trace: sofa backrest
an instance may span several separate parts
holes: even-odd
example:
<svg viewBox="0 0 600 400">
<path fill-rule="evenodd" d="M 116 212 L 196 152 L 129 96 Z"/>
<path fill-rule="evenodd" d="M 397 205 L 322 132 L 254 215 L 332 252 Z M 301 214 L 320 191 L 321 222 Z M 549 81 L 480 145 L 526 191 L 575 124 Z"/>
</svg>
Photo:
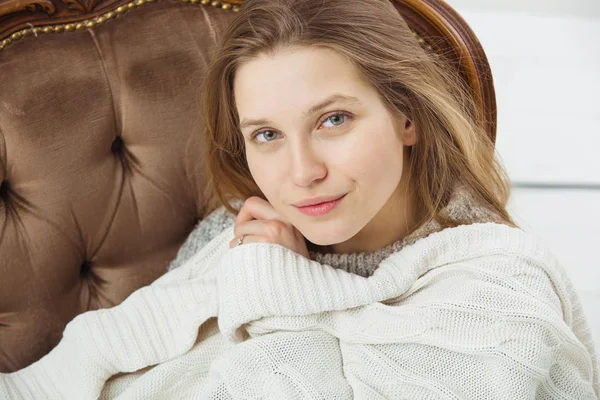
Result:
<svg viewBox="0 0 600 400">
<path fill-rule="evenodd" d="M 41 358 L 57 344 L 67 323 L 81 312 L 115 306 L 136 290 L 163 274 L 182 243 L 205 212 L 203 163 L 199 95 L 203 74 L 217 39 L 234 17 L 240 0 L 123 1 L 119 0 L 4 0 L 0 7 L 0 372 L 15 371 Z M 495 134 L 495 106 L 493 86 L 484 52 L 465 22 L 444 3 L 436 0 L 393 1 L 412 28 L 420 44 L 449 58 L 471 88 L 481 111 L 482 123 L 493 138 Z"/>
</svg>

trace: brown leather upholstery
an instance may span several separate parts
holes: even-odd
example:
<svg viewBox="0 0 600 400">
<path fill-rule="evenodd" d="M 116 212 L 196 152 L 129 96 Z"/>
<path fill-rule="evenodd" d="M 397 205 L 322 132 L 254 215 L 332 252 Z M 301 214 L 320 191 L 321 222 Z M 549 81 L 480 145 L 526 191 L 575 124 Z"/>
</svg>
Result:
<svg viewBox="0 0 600 400">
<path fill-rule="evenodd" d="M 117 305 L 136 289 L 148 284 L 166 271 L 166 266 L 203 213 L 204 178 L 202 172 L 199 108 L 199 89 L 207 61 L 216 39 L 235 15 L 231 4 L 203 1 L 138 1 L 129 4 L 118 0 L 5 0 L 0 3 L 0 207 L 0 372 L 16 371 L 40 358 L 57 344 L 67 322 L 84 311 Z M 464 23 L 442 3 L 435 1 L 395 1 L 425 45 L 463 61 L 457 65 L 479 101 L 489 134 L 495 136 L 495 103 L 485 55 Z"/>
</svg>

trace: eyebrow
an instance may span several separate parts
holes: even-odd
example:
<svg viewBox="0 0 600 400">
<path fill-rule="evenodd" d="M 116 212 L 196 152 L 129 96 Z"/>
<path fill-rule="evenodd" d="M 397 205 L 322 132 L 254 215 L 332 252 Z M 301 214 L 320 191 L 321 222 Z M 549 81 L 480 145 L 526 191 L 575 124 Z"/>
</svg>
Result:
<svg viewBox="0 0 600 400">
<path fill-rule="evenodd" d="M 360 104 L 360 100 L 356 97 L 339 94 L 335 94 L 330 96 L 324 100 L 312 106 L 306 111 L 302 114 L 307 117 L 337 102 L 355 103 Z M 246 128 L 250 126 L 263 125 L 267 125 L 271 122 L 266 119 L 244 119 L 240 125 L 240 129 Z"/>
</svg>

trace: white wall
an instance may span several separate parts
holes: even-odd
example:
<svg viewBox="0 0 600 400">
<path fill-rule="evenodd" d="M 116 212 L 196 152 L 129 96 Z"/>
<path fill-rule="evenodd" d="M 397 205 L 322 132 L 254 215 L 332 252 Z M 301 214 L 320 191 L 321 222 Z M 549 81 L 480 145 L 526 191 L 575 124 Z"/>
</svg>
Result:
<svg viewBox="0 0 600 400">
<path fill-rule="evenodd" d="M 572 7 L 576 2 L 562 2 L 570 4 L 572 9 L 588 15 L 562 15 L 558 13 L 511 12 L 505 3 L 500 9 L 485 9 L 481 6 L 490 2 L 477 2 L 479 8 L 469 7 L 466 0 L 453 0 L 449 4 L 458 3 L 455 7 L 467 21 L 480 40 L 489 59 L 495 81 L 498 109 L 498 149 L 514 180 L 529 182 L 569 182 L 600 184 L 600 84 L 600 1 L 588 2 L 590 13 L 585 13 L 583 8 Z M 520 2 L 522 8 L 532 3 L 528 0 Z"/>
<path fill-rule="evenodd" d="M 600 102 L 600 0 L 447 0 L 466 20 L 479 38 L 489 59 L 495 81 L 498 107 L 498 126 L 497 149 L 515 185 L 509 209 L 523 228 L 539 236 L 562 262 L 579 294 L 595 340 L 597 352 L 600 356 Z M 572 188 L 573 184 L 589 188 L 584 190 Z M 558 189 L 536 188 L 540 184 Z"/>
<path fill-rule="evenodd" d="M 446 3 L 448 3 L 462 14 L 472 11 L 479 10 L 487 12 L 497 12 L 522 13 L 530 15 L 571 16 L 596 17 L 600 16 L 600 3 L 596 0 L 513 0 L 447 0 Z"/>
</svg>

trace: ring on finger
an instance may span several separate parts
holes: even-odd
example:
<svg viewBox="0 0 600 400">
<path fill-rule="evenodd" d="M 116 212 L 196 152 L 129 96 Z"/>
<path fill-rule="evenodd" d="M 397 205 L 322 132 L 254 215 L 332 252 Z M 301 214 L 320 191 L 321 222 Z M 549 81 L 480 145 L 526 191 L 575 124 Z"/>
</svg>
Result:
<svg viewBox="0 0 600 400">
<path fill-rule="evenodd" d="M 240 246 L 243 242 L 244 239 L 246 235 L 243 235 L 238 238 L 237 237 L 236 246 Z"/>
</svg>

